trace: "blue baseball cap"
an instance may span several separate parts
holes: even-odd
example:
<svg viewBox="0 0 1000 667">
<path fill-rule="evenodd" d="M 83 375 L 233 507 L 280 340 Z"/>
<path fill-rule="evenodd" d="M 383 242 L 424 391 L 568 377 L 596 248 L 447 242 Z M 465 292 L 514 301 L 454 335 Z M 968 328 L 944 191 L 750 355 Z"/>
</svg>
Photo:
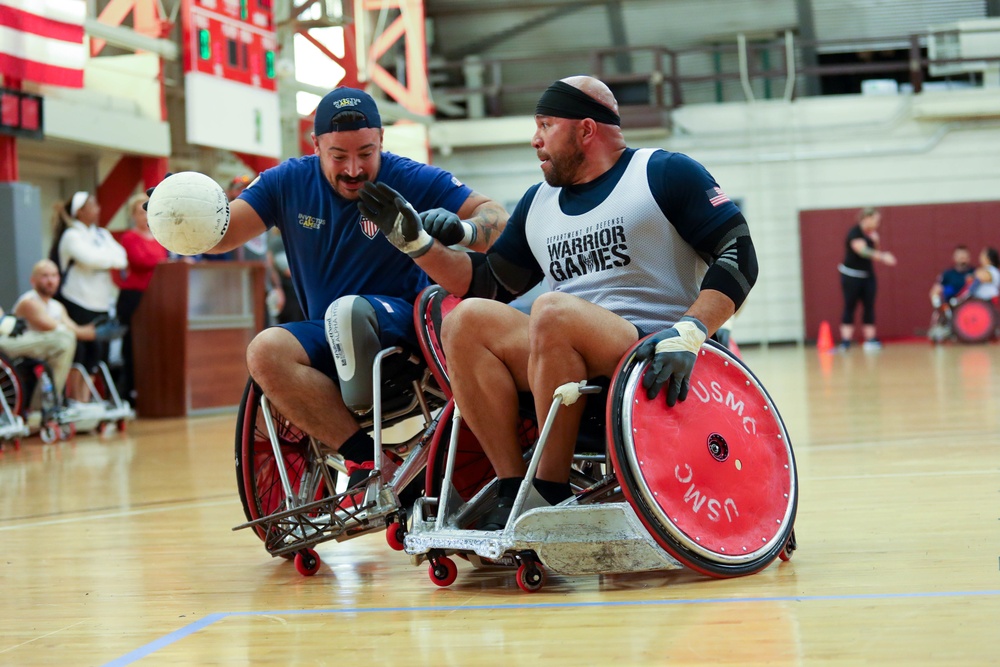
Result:
<svg viewBox="0 0 1000 667">
<path fill-rule="evenodd" d="M 317 107 L 315 117 L 314 132 L 316 136 L 331 132 L 349 131 L 367 128 L 382 128 L 381 120 L 375 100 L 368 94 L 361 90 L 345 87 L 339 87 L 324 96 Z M 345 111 L 354 111 L 363 115 L 365 119 L 352 122 L 333 122 L 334 116 Z"/>
</svg>

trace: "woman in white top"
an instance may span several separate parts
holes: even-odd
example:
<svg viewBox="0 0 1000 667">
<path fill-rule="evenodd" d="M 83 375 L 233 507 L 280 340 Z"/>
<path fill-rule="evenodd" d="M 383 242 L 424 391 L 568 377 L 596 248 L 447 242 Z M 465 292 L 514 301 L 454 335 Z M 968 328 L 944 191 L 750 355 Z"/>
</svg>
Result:
<svg viewBox="0 0 1000 667">
<path fill-rule="evenodd" d="M 58 298 L 64 304 L 71 319 L 79 325 L 92 323 L 100 318 L 107 318 L 118 295 L 118 288 L 114 285 L 109 270 L 124 269 L 128 266 L 127 254 L 107 230 L 98 225 L 100 207 L 95 197 L 86 192 L 76 192 L 71 199 L 57 210 L 56 229 L 51 257 L 58 264 L 62 277 L 62 284 Z M 98 362 L 107 359 L 107 344 L 96 340 L 78 343 L 75 360 L 89 370 L 95 369 Z"/>
<path fill-rule="evenodd" d="M 974 273 L 975 278 L 971 291 L 972 298 L 989 301 L 1000 296 L 1000 254 L 995 248 L 987 247 L 981 251 L 979 258 L 979 264 Z"/>
</svg>

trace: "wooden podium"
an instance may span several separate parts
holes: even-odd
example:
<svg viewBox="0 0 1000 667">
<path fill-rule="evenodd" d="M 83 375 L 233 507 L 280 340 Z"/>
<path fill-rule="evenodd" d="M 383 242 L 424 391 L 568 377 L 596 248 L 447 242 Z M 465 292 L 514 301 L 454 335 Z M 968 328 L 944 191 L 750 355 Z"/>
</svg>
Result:
<svg viewBox="0 0 1000 667">
<path fill-rule="evenodd" d="M 265 268 L 262 262 L 203 261 L 198 263 L 172 262 L 159 264 L 132 320 L 135 386 L 138 394 L 136 407 L 139 417 L 177 417 L 238 406 L 248 377 L 244 355 L 249 342 L 263 328 L 265 320 Z"/>
</svg>

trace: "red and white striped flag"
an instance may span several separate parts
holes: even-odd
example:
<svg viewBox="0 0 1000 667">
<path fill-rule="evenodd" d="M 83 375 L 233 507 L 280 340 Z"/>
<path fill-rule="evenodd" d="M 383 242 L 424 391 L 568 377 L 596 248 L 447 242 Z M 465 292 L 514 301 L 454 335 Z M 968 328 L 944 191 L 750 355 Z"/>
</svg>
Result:
<svg viewBox="0 0 1000 667">
<path fill-rule="evenodd" d="M 78 88 L 83 86 L 83 71 L 86 57 L 83 26 L 86 15 L 86 0 L 0 0 L 0 72 L 7 78 L 31 81 L 44 84 Z"/>
</svg>

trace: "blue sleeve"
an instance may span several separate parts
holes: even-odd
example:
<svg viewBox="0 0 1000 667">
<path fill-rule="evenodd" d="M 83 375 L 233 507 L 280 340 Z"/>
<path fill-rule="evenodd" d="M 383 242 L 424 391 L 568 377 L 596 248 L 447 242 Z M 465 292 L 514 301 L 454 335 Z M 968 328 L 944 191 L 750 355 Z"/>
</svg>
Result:
<svg viewBox="0 0 1000 667">
<path fill-rule="evenodd" d="M 392 166 L 391 174 L 386 174 L 388 184 L 397 189 L 417 211 L 424 211 L 435 208 L 443 208 L 456 213 L 472 193 L 472 189 L 465 185 L 449 172 L 440 168 L 407 159 L 401 159 Z M 383 178 L 381 173 L 379 179 Z"/>
<path fill-rule="evenodd" d="M 657 150 L 650 159 L 648 165 L 648 178 L 652 193 L 661 210 L 670 221 L 684 240 L 697 250 L 703 251 L 704 240 L 713 236 L 715 231 L 739 212 L 738 208 L 722 190 L 712 176 L 704 166 L 684 154 Z"/>
<path fill-rule="evenodd" d="M 281 185 L 282 174 L 289 169 L 290 163 L 286 161 L 261 173 L 238 197 L 248 203 L 263 221 L 268 229 L 276 226 L 281 230 L 283 221 L 281 195 L 282 191 Z"/>
</svg>

